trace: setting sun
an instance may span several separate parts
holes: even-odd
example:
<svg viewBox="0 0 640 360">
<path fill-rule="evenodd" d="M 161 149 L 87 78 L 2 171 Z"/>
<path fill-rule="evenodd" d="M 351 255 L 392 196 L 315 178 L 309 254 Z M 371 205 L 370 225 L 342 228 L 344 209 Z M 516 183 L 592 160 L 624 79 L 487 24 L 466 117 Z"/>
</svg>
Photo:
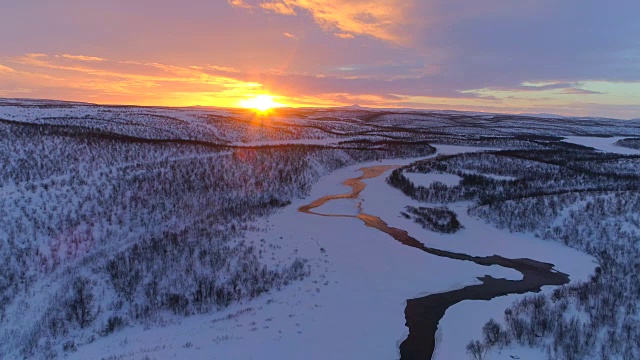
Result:
<svg viewBox="0 0 640 360">
<path fill-rule="evenodd" d="M 254 109 L 260 111 L 267 111 L 273 108 L 283 106 L 283 105 L 274 101 L 274 97 L 269 95 L 258 95 L 254 97 L 246 100 L 239 101 L 240 106 L 247 108 Z"/>
</svg>

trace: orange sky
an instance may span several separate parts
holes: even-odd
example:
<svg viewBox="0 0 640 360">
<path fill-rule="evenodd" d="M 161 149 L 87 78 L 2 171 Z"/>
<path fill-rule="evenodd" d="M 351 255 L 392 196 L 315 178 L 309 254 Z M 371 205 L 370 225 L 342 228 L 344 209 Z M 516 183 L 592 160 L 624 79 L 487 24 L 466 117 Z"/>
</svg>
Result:
<svg viewBox="0 0 640 360">
<path fill-rule="evenodd" d="M 640 117 L 640 50 L 635 39 L 640 38 L 638 23 L 628 14 L 640 7 L 635 1 L 622 0 L 618 7 L 581 6 L 577 0 L 562 4 L 549 0 L 516 3 L 492 0 L 462 6 L 439 0 L 264 0 L 192 1 L 188 4 L 171 0 L 109 1 L 62 0 L 53 4 L 37 1 L 0 5 L 3 20 L 0 24 L 0 97 L 46 98 L 101 103 L 178 106 L 198 105 L 236 107 L 259 95 L 270 95 L 279 104 L 290 106 L 338 106 L 355 104 L 377 107 L 406 107 L 511 112 L 551 112 L 569 115 L 594 115 L 624 118 Z"/>
</svg>

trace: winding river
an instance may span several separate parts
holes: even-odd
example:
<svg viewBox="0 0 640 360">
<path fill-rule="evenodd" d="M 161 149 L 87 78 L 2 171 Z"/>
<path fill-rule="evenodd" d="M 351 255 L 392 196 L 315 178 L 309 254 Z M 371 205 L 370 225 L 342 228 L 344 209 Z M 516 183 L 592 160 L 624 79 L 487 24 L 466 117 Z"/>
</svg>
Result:
<svg viewBox="0 0 640 360">
<path fill-rule="evenodd" d="M 323 197 L 298 209 L 302 213 L 331 217 L 347 217 L 360 219 L 365 225 L 386 233 L 400 243 L 433 255 L 460 261 L 469 261 L 484 266 L 497 265 L 519 271 L 524 277 L 520 280 L 497 279 L 487 275 L 479 278 L 482 284 L 466 286 L 460 289 L 407 300 L 405 311 L 406 326 L 409 330 L 409 335 L 400 345 L 401 360 L 431 359 L 435 346 L 435 336 L 438 324 L 449 307 L 465 300 L 488 300 L 501 296 L 540 291 L 542 286 L 553 285 L 562 285 L 569 282 L 569 275 L 553 270 L 554 265 L 525 258 L 511 259 L 496 255 L 480 257 L 428 247 L 409 235 L 407 231 L 390 226 L 380 218 L 374 215 L 363 213 L 360 200 L 358 215 L 322 214 L 313 210 L 333 200 L 344 199 L 357 199 L 366 186 L 363 180 L 379 177 L 389 170 L 397 168 L 400 166 L 373 166 L 359 169 L 364 173 L 356 178 L 347 179 L 343 184 L 352 188 L 351 192 Z"/>
</svg>

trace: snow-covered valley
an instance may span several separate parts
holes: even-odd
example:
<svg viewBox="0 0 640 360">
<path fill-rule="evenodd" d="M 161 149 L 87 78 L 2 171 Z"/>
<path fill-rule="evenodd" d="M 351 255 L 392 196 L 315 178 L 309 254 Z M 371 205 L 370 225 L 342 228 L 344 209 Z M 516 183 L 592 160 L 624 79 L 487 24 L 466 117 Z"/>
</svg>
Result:
<svg viewBox="0 0 640 360">
<path fill-rule="evenodd" d="M 346 178 L 356 176 L 360 167 L 409 164 L 411 160 L 394 159 L 380 162 L 360 164 L 336 171 L 320 180 L 309 197 L 295 202 L 272 216 L 263 225 L 267 230 L 248 234 L 247 238 L 259 247 L 260 239 L 273 239 L 279 246 L 276 256 L 283 260 L 295 255 L 309 259 L 313 275 L 292 287 L 228 309 L 213 316 L 195 319 L 191 318 L 160 329 L 132 329 L 82 348 L 72 358 L 96 357 L 101 354 L 136 356 L 146 355 L 157 359 L 180 358 L 225 359 L 237 356 L 248 359 L 303 358 L 308 359 L 350 359 L 355 358 L 380 359 L 399 358 L 398 346 L 408 333 L 403 315 L 406 299 L 451 290 L 478 283 L 477 277 L 489 276 L 517 280 L 523 277 L 516 271 L 498 266 L 487 267 L 428 255 L 397 243 L 387 235 L 366 227 L 356 219 L 307 215 L 299 212 L 298 207 L 323 196 L 348 191 L 341 184 Z M 595 268 L 594 259 L 567 247 L 497 230 L 474 220 L 465 231 L 453 238 L 435 234 L 419 239 L 439 248 L 468 252 L 477 255 L 506 254 L 512 258 L 527 257 L 558 264 L 557 269 L 569 273 L 574 281 L 586 280 Z M 501 312 L 506 301 L 499 302 L 480 313 L 472 306 L 459 314 L 454 307 L 451 312 L 460 322 L 450 320 L 448 313 L 439 332 L 436 359 L 466 358 L 464 344 L 479 334 L 483 323 Z M 396 190 L 384 183 L 384 176 L 366 180 L 367 187 L 360 196 L 364 209 L 415 233 L 423 233 L 414 224 L 398 216 L 400 210 L 411 200 L 396 196 Z M 355 203 L 342 202 L 334 208 L 328 208 L 328 204 L 318 209 L 320 213 L 343 214 L 354 213 Z M 566 258 L 576 259 L 563 265 Z M 448 334 L 446 328 L 456 329 Z"/>
<path fill-rule="evenodd" d="M 410 359 L 399 350 L 409 334 L 405 317 L 408 301 L 483 284 L 488 277 L 518 282 L 524 274 L 506 265 L 480 266 L 487 259 L 528 259 L 553 265 L 553 274 L 567 274 L 569 283 L 543 286 L 538 297 L 548 304 L 567 304 L 565 313 L 553 308 L 556 323 L 578 318 L 584 334 L 596 334 L 578 341 L 599 357 L 610 333 L 632 337 L 639 333 L 635 293 L 628 290 L 611 306 L 594 287 L 605 280 L 631 290 L 636 281 L 626 275 L 637 263 L 638 242 L 638 151 L 612 144 L 640 134 L 640 123 L 630 122 L 619 128 L 615 120 L 583 119 L 572 121 L 516 116 L 435 112 L 397 112 L 366 110 L 286 110 L 258 122 L 248 113 L 204 109 L 114 108 L 87 105 L 6 101 L 0 108 L 0 224 L 0 256 L 3 279 L 0 283 L 0 358 L 215 359 Z M 437 325 L 433 359 L 464 359 L 476 356 L 467 348 L 472 340 L 485 337 L 484 324 L 493 319 L 503 326 L 501 342 L 480 344 L 485 359 L 557 357 L 564 360 L 563 344 L 552 342 L 557 326 L 541 327 L 513 304 L 531 304 L 531 294 L 518 292 L 486 301 L 467 300 L 451 305 Z M 336 198 L 306 214 L 298 209 L 323 197 L 350 193 L 343 181 L 363 175 L 359 169 L 386 165 L 386 171 L 366 180 L 356 198 Z M 435 252 L 402 245 L 390 235 L 355 218 L 359 213 L 374 216 Z M 603 331 L 590 330 L 604 307 L 619 311 Z M 622 358 L 639 350 L 624 340 L 610 351 L 611 358 Z M 513 327 L 513 316 L 503 319 L 506 310 L 513 311 L 535 336 Z M 439 232 L 443 214 L 448 214 L 461 226 Z M 578 294 L 588 285 L 590 304 Z M 625 259 L 612 264 L 608 259 L 616 254 Z M 447 131 L 430 129 L 448 122 Z"/>
</svg>

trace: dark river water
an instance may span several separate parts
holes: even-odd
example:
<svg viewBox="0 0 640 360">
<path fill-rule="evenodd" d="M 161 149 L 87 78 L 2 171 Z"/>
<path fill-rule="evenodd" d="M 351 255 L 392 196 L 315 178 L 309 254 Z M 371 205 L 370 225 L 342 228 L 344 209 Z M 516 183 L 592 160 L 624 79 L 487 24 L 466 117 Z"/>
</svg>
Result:
<svg viewBox="0 0 640 360">
<path fill-rule="evenodd" d="M 387 234 L 401 244 L 437 256 L 462 261 L 469 261 L 484 266 L 496 265 L 516 270 L 524 277 L 520 280 L 497 279 L 490 276 L 479 277 L 481 284 L 468 286 L 460 289 L 407 300 L 405 311 L 406 326 L 409 330 L 409 335 L 400 345 L 401 360 L 431 359 L 435 346 L 435 336 L 439 322 L 449 307 L 465 300 L 487 300 L 511 294 L 520 294 L 540 291 L 542 286 L 554 285 L 559 286 L 569 282 L 569 275 L 553 270 L 554 265 L 525 258 L 511 259 L 496 255 L 482 257 L 447 251 L 428 247 L 409 235 L 405 230 L 391 227 L 379 217 L 359 211 L 358 215 L 323 214 L 312 211 L 332 200 L 343 199 L 357 199 L 366 186 L 363 180 L 374 178 L 382 175 L 387 171 L 399 166 L 374 166 L 360 169 L 363 173 L 360 177 L 345 180 L 343 184 L 352 188 L 350 193 L 325 196 L 299 208 L 299 212 L 328 217 L 348 217 L 360 219 L 367 227 L 374 228 Z"/>
</svg>

